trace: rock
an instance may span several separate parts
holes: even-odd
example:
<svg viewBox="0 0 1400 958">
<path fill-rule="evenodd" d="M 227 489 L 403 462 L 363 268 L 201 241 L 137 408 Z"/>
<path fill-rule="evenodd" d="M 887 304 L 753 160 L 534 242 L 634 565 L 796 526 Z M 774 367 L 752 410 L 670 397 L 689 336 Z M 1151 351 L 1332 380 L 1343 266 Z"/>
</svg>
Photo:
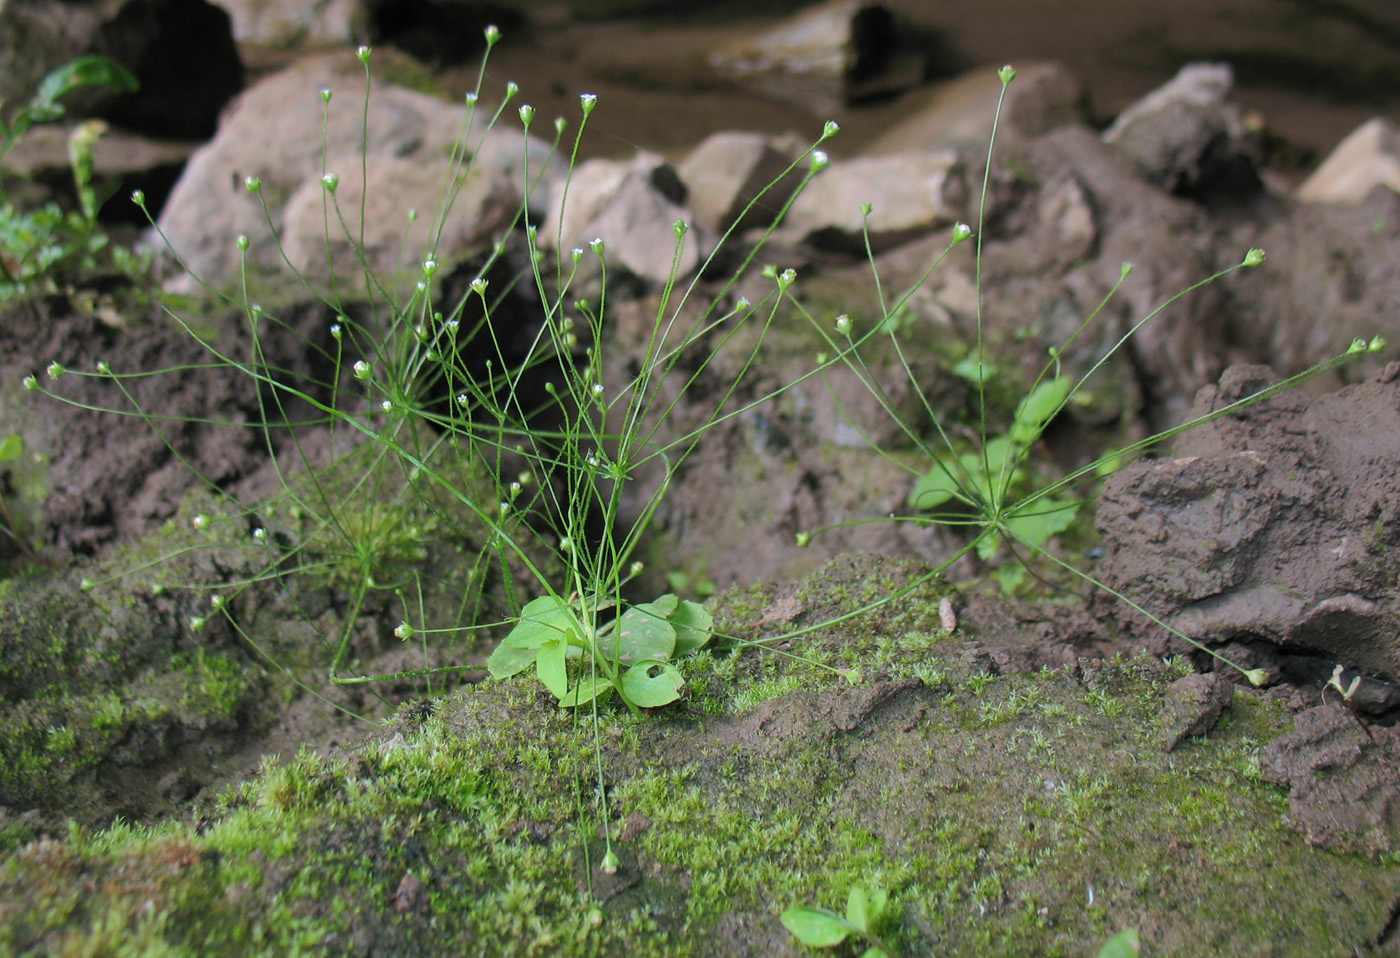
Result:
<svg viewBox="0 0 1400 958">
<path fill-rule="evenodd" d="M 343 45 L 370 41 L 367 29 L 368 16 L 364 0 L 328 0 L 315 4 L 278 0 L 217 0 L 218 5 L 227 11 L 231 19 L 234 36 L 239 42 L 282 49 L 306 46 L 310 47 Z"/>
<path fill-rule="evenodd" d="M 1371 191 L 1380 185 L 1400 193 L 1400 130 L 1383 118 L 1376 117 L 1356 129 L 1341 142 L 1310 177 L 1297 188 L 1296 197 L 1303 202 L 1360 205 Z"/>
<path fill-rule="evenodd" d="M 773 99 L 797 103 L 817 116 L 826 116 L 839 107 L 870 96 L 887 94 L 914 86 L 924 78 L 925 55 L 900 45 L 901 31 L 892 13 L 883 4 L 853 0 L 833 0 L 803 11 L 774 29 L 712 52 L 709 59 L 716 71 L 742 82 Z"/>
<path fill-rule="evenodd" d="M 1289 656 L 1325 656 L 1329 673 L 1332 663 L 1393 682 L 1400 674 L 1400 560 L 1400 529 L 1391 518 L 1400 490 L 1393 465 L 1400 457 L 1400 378 L 1383 376 L 1310 401 L 1294 391 L 1191 430 L 1180 436 L 1171 459 L 1133 464 L 1109 479 L 1099 500 L 1097 522 L 1107 550 L 1096 571 L 1103 582 L 1188 636 L 1205 644 L 1238 641 L 1274 646 Z M 1218 386 L 1202 390 L 1192 411 L 1193 418 L 1219 409 L 1279 381 L 1266 367 L 1246 366 L 1228 369 Z M 1131 630 L 1147 629 L 1140 617 L 1115 605 L 1116 613 Z"/>
<path fill-rule="evenodd" d="M 419 278 L 422 261 L 431 254 L 444 273 L 502 235 L 516 219 L 519 190 L 505 172 L 488 166 L 459 167 L 453 205 L 444 218 L 433 213 L 454 168 L 447 159 L 423 160 L 376 156 L 367 162 L 369 190 L 361 190 L 361 158 L 351 155 L 328 162 L 327 169 L 341 173 L 336 195 L 340 218 L 332 210 L 328 259 L 326 190 L 319 178 L 308 179 L 290 198 L 284 210 L 283 246 L 290 263 L 317 286 L 330 282 L 333 262 L 336 281 L 364 291 L 365 281 L 360 254 L 374 274 L 389 285 L 390 278 L 404 274 L 410 282 Z M 406 212 L 411 208 L 419 214 L 410 225 Z"/>
<path fill-rule="evenodd" d="M 909 97 L 909 117 L 883 133 L 863 150 L 868 154 L 886 154 L 912 150 L 955 149 L 986 149 L 991 136 L 1002 85 L 995 70 L 978 71 L 938 84 Z M 1018 67 L 1016 77 L 1007 88 L 999 123 L 999 135 L 1038 136 L 1055 128 L 1084 121 L 1084 90 L 1078 79 L 1060 64 L 1047 62 Z"/>
<path fill-rule="evenodd" d="M 243 87 L 244 73 L 225 12 L 201 0 L 126 0 L 97 4 L 33 0 L 23 3 L 0 4 L 0 58 L 6 66 L 0 73 L 0 98 L 9 103 L 28 101 L 46 73 L 82 55 L 103 55 L 118 61 L 136 76 L 141 89 L 117 96 L 98 87 L 83 88 L 65 96 L 63 102 L 74 117 L 97 116 L 141 134 L 170 139 L 201 139 L 213 134 L 220 109 Z"/>
<path fill-rule="evenodd" d="M 454 65 L 478 55 L 485 49 L 484 28 L 492 23 L 507 32 L 524 23 L 524 15 L 499 4 L 460 0 L 391 3 L 380 0 L 322 0 L 310 4 L 295 0 L 215 0 L 232 18 L 234 34 L 240 43 L 282 50 L 366 44 L 392 46 L 421 60 Z"/>
<path fill-rule="evenodd" d="M 1345 852 L 1377 855 L 1400 850 L 1400 732 L 1393 728 L 1364 726 L 1345 706 L 1332 702 L 1297 715 L 1294 730 L 1269 743 L 1260 756 L 1260 766 L 1266 780 L 1290 787 L 1288 822 L 1310 843 Z"/>
<path fill-rule="evenodd" d="M 1172 752 L 1186 738 L 1204 736 L 1213 730 L 1224 710 L 1229 707 L 1233 699 L 1235 687 L 1228 679 L 1218 673 L 1196 673 L 1183 677 L 1172 683 L 1167 692 L 1159 717 L 1162 725 L 1161 736 L 1163 751 Z"/>
<path fill-rule="evenodd" d="M 1104 141 L 1123 151 L 1137 163 L 1145 178 L 1175 195 L 1201 197 L 1252 192 L 1260 187 L 1257 171 L 1258 151 L 1237 107 L 1225 102 L 1233 83 L 1232 71 L 1227 64 L 1188 64 L 1170 81 L 1121 113 L 1103 136 Z"/>
<path fill-rule="evenodd" d="M 568 183 L 568 193 L 550 197 L 550 218 L 557 216 L 558 228 L 542 228 L 538 237 L 541 248 L 585 249 L 585 270 L 589 269 L 587 247 L 596 238 L 604 242 L 604 258 L 610 270 L 619 267 L 646 281 L 661 284 L 671 275 L 678 240 L 675 223 L 692 223 L 694 216 L 680 205 L 686 198 L 686 189 L 673 168 L 659 155 L 643 152 L 629 161 L 591 160 L 578 165 Z M 701 229 L 687 232 L 677 265 L 679 276 L 690 274 L 714 246 Z"/>
<path fill-rule="evenodd" d="M 217 137 L 195 154 L 174 189 L 158 224 L 174 251 L 195 275 L 217 286 L 233 282 L 240 264 L 234 238 L 244 234 L 251 240 L 247 258 L 253 270 L 279 271 L 285 268 L 259 199 L 245 190 L 245 179 L 257 176 L 274 230 L 283 232 L 285 203 L 308 181 L 316 183 L 323 172 L 322 156 L 358 156 L 361 149 L 364 75 L 362 66 L 353 55 L 339 53 L 305 58 L 294 67 L 270 77 L 241 95 L 224 119 Z M 469 110 L 392 84 L 376 85 L 369 100 L 367 154 L 370 158 L 420 162 L 429 170 L 441 170 L 444 157 L 449 156 Z M 481 163 L 504 169 L 523 194 L 521 167 L 528 149 L 521 131 L 505 124 L 491 128 L 483 143 L 471 142 Z M 544 165 L 550 146 L 532 138 L 528 144 L 532 178 L 548 181 L 560 167 Z M 189 292 L 195 285 L 187 275 L 170 280 L 168 287 Z M 382 229 L 400 229 L 404 221 L 401 206 Z M 318 91 L 334 91 L 328 110 Z"/>
<path fill-rule="evenodd" d="M 865 246 L 863 229 L 868 228 L 871 247 L 876 251 L 885 250 L 949 224 L 966 215 L 967 190 L 958 154 L 950 151 L 914 152 L 834 162 L 813 179 L 793 204 L 782 230 L 814 246 L 863 253 Z M 870 216 L 862 216 L 862 205 L 871 204 Z"/>
<path fill-rule="evenodd" d="M 733 226 L 740 230 L 768 226 L 802 180 L 806 168 L 800 165 L 785 175 L 785 171 L 806 149 L 795 137 L 773 137 L 753 132 L 721 132 L 712 135 L 695 147 L 676 172 L 687 187 L 688 204 L 697 222 L 720 234 Z M 760 194 L 764 194 L 761 202 L 747 209 Z"/>
<path fill-rule="evenodd" d="M 1235 255 L 1253 246 L 1268 251 L 1264 264 L 1229 278 L 1229 335 L 1238 345 L 1241 355 L 1261 358 L 1283 373 L 1299 372 L 1341 351 L 1354 339 L 1382 335 L 1393 343 L 1400 340 L 1400 193 L 1385 188 L 1372 191 L 1368 202 L 1358 206 L 1323 203 L 1281 204 L 1263 227 L 1237 222 L 1233 230 Z M 1354 375 L 1330 377 L 1329 384 L 1334 388 L 1358 378 Z"/>
</svg>

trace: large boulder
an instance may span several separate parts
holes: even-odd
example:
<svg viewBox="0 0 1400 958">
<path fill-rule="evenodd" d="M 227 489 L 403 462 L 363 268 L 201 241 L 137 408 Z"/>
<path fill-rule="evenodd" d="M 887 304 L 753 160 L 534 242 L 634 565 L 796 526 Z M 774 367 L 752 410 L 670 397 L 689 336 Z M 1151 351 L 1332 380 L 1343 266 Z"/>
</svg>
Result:
<svg viewBox="0 0 1400 958">
<path fill-rule="evenodd" d="M 1393 682 L 1400 678 L 1400 552 L 1396 507 L 1400 494 L 1394 464 L 1400 460 L 1400 364 L 1390 364 L 1373 380 L 1310 400 L 1293 391 L 1186 432 L 1168 459 L 1133 464 L 1110 479 L 1100 499 L 1096 521 L 1107 551 L 1095 574 L 1107 585 L 1179 631 L 1205 644 L 1242 646 L 1240 653 L 1273 673 L 1328 674 L 1335 665 Z M 1279 381 L 1265 366 L 1237 366 L 1199 395 L 1192 415 L 1207 415 Z M 1124 622 L 1161 642 L 1166 636 L 1124 609 Z"/>
<path fill-rule="evenodd" d="M 1174 194 L 1202 199 L 1225 195 L 1235 198 L 1258 189 L 1258 148 L 1239 108 L 1226 100 L 1233 86 L 1233 72 L 1227 64 L 1196 63 L 1185 66 L 1174 78 L 1122 112 L 1104 134 L 1104 140 L 1131 157 L 1146 178 Z"/>
<path fill-rule="evenodd" d="M 287 202 L 310 180 L 319 191 L 326 158 L 364 157 L 378 168 L 382 161 L 416 162 L 437 173 L 461 146 L 458 138 L 469 122 L 472 109 L 391 84 L 376 85 L 368 100 L 368 127 L 364 127 L 364 68 L 351 53 L 338 53 L 307 58 L 246 91 L 226 115 L 217 137 L 193 156 L 158 221 L 163 235 L 190 273 L 219 287 L 235 281 L 241 260 L 234 241 L 241 235 L 249 237 L 248 262 L 254 270 L 274 271 L 284 267 L 277 237 L 285 232 Z M 531 182 L 554 175 L 549 144 L 532 139 L 505 121 L 482 134 L 484 119 L 478 114 L 469 145 L 476 163 L 500 170 L 516 185 L 516 197 L 524 196 L 527 155 Z M 399 242 L 413 198 L 393 196 L 379 221 L 365 224 L 367 245 L 386 246 Z M 259 180 L 262 202 L 244 186 L 250 177 Z M 172 281 L 176 289 L 192 287 L 187 276 Z M 450 259 L 453 251 L 440 247 L 439 259 Z M 323 101 L 322 90 L 333 91 L 329 104 Z M 418 209 L 420 216 L 431 217 L 432 208 Z"/>
</svg>

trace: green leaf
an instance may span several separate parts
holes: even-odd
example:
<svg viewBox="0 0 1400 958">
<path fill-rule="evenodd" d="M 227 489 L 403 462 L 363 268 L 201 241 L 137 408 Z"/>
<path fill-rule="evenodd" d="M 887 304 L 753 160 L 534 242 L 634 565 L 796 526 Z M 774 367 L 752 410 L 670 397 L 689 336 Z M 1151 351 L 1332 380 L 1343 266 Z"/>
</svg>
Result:
<svg viewBox="0 0 1400 958">
<path fill-rule="evenodd" d="M 1039 383 L 1017 406 L 1010 435 L 1013 440 L 1028 445 L 1036 440 L 1044 427 L 1063 406 L 1074 386 L 1073 380 L 1068 377 L 1059 376 Z"/>
<path fill-rule="evenodd" d="M 139 82 L 126 68 L 111 59 L 95 56 L 78 58 L 52 71 L 42 80 L 37 92 L 31 103 L 38 113 L 48 115 L 60 97 L 79 87 L 96 85 L 105 86 L 115 92 L 132 92 L 139 88 Z M 57 115 L 62 115 L 63 109 L 59 106 Z"/>
<path fill-rule="evenodd" d="M 648 663 L 643 662 L 628 669 L 619 680 L 619 690 L 626 699 L 638 707 L 647 708 L 661 707 L 679 699 L 683 680 L 679 671 L 669 663 L 660 662 Z"/>
<path fill-rule="evenodd" d="M 1138 958 L 1141 948 L 1139 935 L 1135 929 L 1126 929 L 1105 943 L 1098 953 L 1097 958 Z"/>
<path fill-rule="evenodd" d="M 1053 497 L 1045 497 L 1028 504 L 1025 513 L 1017 513 L 1006 520 L 1005 525 L 1009 533 L 1015 538 L 1036 547 L 1044 546 L 1053 536 L 1067 529 L 1073 523 L 1079 503 L 1070 500 Z"/>
<path fill-rule="evenodd" d="M 865 888 L 858 885 L 852 887 L 849 893 L 846 908 L 846 918 L 849 923 L 862 933 L 868 934 L 871 930 L 871 920 L 869 896 Z"/>
<path fill-rule="evenodd" d="M 503 641 L 504 645 L 522 649 L 537 649 L 551 639 L 572 633 L 577 618 L 564 599 L 548 595 L 534 599 L 523 607 L 516 625 Z"/>
<path fill-rule="evenodd" d="M 888 892 L 882 888 L 875 888 L 870 893 L 870 904 L 869 909 L 870 925 L 872 929 L 877 925 L 888 907 Z"/>
<path fill-rule="evenodd" d="M 571 708 L 588 704 L 596 699 L 600 701 L 614 689 L 613 684 L 604 677 L 584 677 L 574 689 L 569 690 L 560 700 L 560 706 Z"/>
<path fill-rule="evenodd" d="M 23 446 L 21 437 L 17 435 L 9 435 L 0 440 L 0 462 L 10 462 L 19 460 L 23 453 Z"/>
<path fill-rule="evenodd" d="M 700 603 L 685 599 L 671 615 L 669 620 L 675 631 L 676 637 L 673 655 L 679 657 L 704 647 L 712 639 L 713 617 Z"/>
<path fill-rule="evenodd" d="M 974 383 L 989 381 L 996 374 L 997 368 L 994 364 L 984 361 L 979 364 L 975 356 L 970 356 L 957 363 L 954 367 L 954 373 Z"/>
<path fill-rule="evenodd" d="M 786 928 L 804 944 L 814 947 L 832 947 L 842 942 L 854 929 L 849 927 L 845 920 L 829 910 L 807 906 L 793 906 L 781 914 L 780 919 Z"/>
<path fill-rule="evenodd" d="M 493 678 L 502 679 L 515 675 L 537 662 L 537 653 L 547 642 L 558 641 L 565 647 L 578 619 L 566 602 L 554 596 L 542 596 L 531 601 L 522 608 L 516 625 L 487 660 L 487 667 Z"/>
<path fill-rule="evenodd" d="M 562 636 L 545 642 L 539 649 L 536 656 L 536 664 L 537 674 L 542 684 L 558 699 L 563 699 L 568 692 L 567 659 L 568 642 Z"/>
<path fill-rule="evenodd" d="M 959 490 L 959 483 L 941 466 L 936 465 L 917 480 L 907 497 L 907 503 L 911 508 L 921 510 L 932 510 L 951 500 Z"/>
<path fill-rule="evenodd" d="M 492 677 L 498 680 L 508 678 L 526 669 L 536 661 L 536 651 L 509 646 L 502 643 L 492 652 L 487 661 L 487 668 Z"/>
<path fill-rule="evenodd" d="M 676 630 L 666 618 L 676 609 L 677 601 L 673 595 L 650 603 L 639 604 L 626 610 L 619 619 L 614 633 L 599 642 L 606 654 L 619 665 L 625 667 L 648 661 L 665 662 L 671 658 L 676 644 Z"/>
</svg>

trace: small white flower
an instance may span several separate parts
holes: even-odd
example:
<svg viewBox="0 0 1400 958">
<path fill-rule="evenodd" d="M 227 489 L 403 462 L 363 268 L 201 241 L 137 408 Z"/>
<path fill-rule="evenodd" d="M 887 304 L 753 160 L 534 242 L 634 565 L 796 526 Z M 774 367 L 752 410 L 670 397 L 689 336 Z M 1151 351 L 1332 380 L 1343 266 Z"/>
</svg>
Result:
<svg viewBox="0 0 1400 958">
<path fill-rule="evenodd" d="M 366 361 L 360 360 L 353 365 L 353 373 L 356 378 L 363 380 L 370 378 L 372 371 L 371 365 Z"/>
</svg>

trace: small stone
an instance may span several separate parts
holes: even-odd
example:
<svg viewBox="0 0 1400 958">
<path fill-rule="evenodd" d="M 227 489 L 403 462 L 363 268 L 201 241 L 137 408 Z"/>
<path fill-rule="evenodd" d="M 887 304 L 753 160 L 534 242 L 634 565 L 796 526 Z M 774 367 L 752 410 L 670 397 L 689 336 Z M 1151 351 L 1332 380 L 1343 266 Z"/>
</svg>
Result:
<svg viewBox="0 0 1400 958">
<path fill-rule="evenodd" d="M 1228 679 L 1217 673 L 1188 675 L 1174 682 L 1169 688 L 1160 714 L 1163 750 L 1169 752 L 1173 750 L 1186 738 L 1204 736 L 1214 728 L 1224 710 L 1231 704 L 1236 688 Z"/>
<path fill-rule="evenodd" d="M 405 872 L 395 892 L 393 903 L 394 910 L 400 914 L 412 913 L 426 916 L 430 911 L 430 898 L 427 885 L 411 872 Z"/>
<path fill-rule="evenodd" d="M 1367 122 L 1347 136 L 1297 190 L 1296 196 L 1300 201 L 1312 203 L 1329 203 L 1353 206 L 1360 205 L 1372 190 L 1382 185 L 1400 193 L 1400 129 L 1378 116 Z"/>
</svg>

